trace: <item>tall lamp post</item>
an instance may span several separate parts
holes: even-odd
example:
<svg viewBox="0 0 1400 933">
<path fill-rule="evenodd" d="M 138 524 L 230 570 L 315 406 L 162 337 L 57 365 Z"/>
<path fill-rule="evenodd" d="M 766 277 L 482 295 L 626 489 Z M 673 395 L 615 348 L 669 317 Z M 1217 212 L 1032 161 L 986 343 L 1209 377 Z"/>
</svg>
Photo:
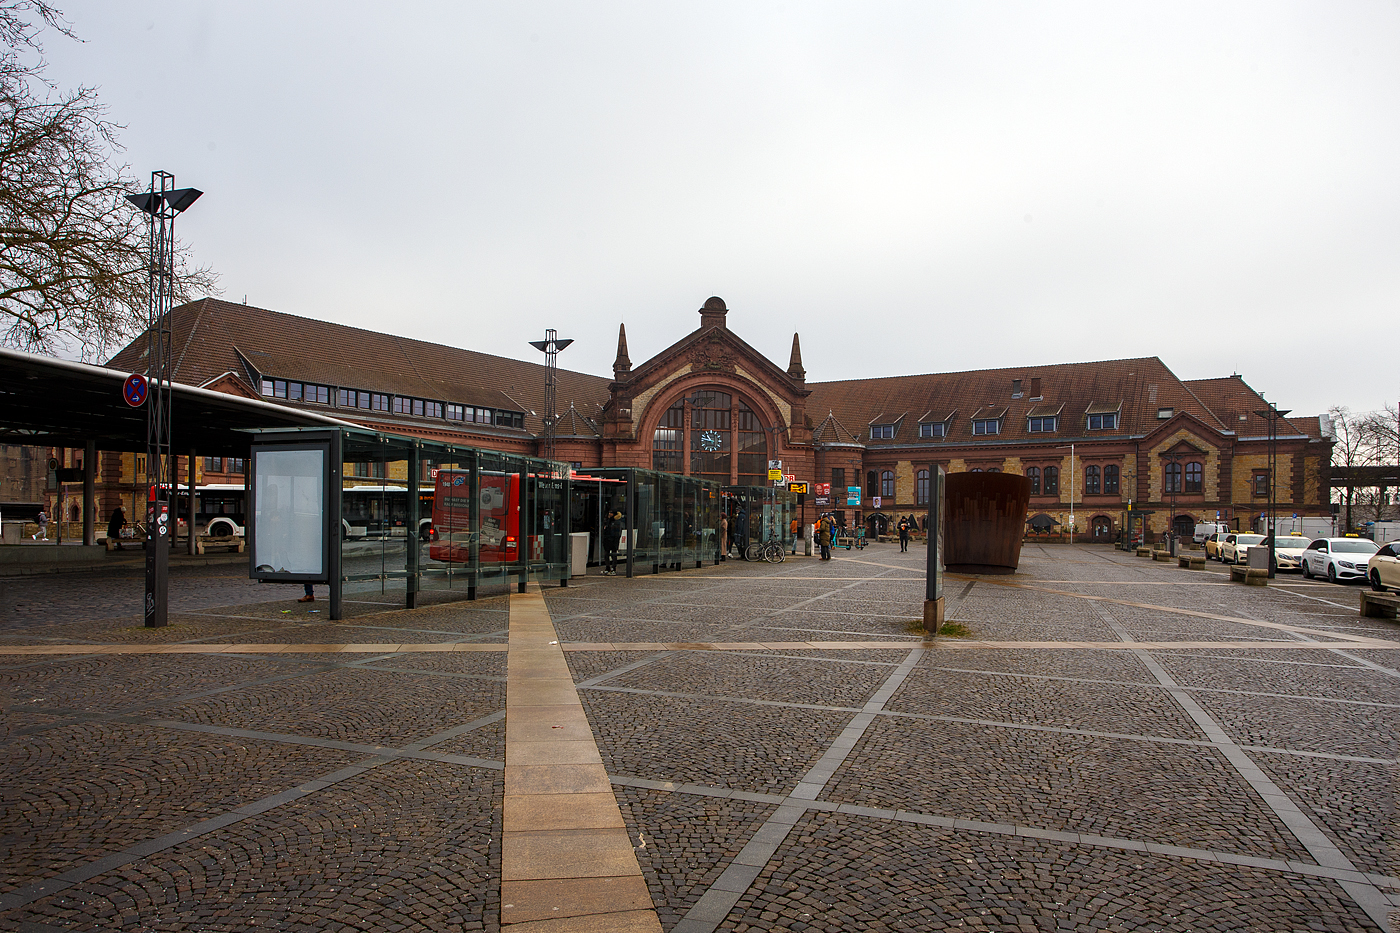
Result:
<svg viewBox="0 0 1400 933">
<path fill-rule="evenodd" d="M 168 624 L 168 552 L 174 529 L 170 512 L 175 468 L 171 452 L 171 327 L 169 317 L 174 297 L 174 220 L 203 194 L 195 188 L 174 189 L 174 174 L 155 170 L 149 191 L 127 196 L 127 200 L 148 216 L 148 291 L 146 435 L 147 527 L 144 621 L 145 627 L 162 627 Z"/>
<path fill-rule="evenodd" d="M 1180 454 L 1168 454 L 1164 457 L 1175 467 L 1170 475 L 1169 489 L 1170 499 L 1170 512 L 1168 524 L 1168 549 L 1174 553 L 1174 546 L 1176 538 L 1176 507 L 1175 502 L 1177 493 L 1182 484 L 1182 475 L 1180 465 Z"/>
<path fill-rule="evenodd" d="M 1267 469 L 1268 491 L 1267 516 L 1267 530 L 1269 545 L 1269 564 L 1267 572 L 1268 578 L 1272 579 L 1276 577 L 1276 544 L 1275 540 L 1276 506 L 1275 484 L 1277 472 L 1277 423 L 1279 418 L 1289 414 L 1291 410 L 1279 410 L 1270 402 L 1267 409 L 1255 411 L 1254 414 L 1266 419 L 1268 426 L 1268 452 Z"/>
<path fill-rule="evenodd" d="M 530 341 L 530 345 L 545 353 L 547 370 L 545 403 L 543 459 L 551 461 L 555 460 L 555 441 L 558 417 L 556 397 L 557 379 L 557 355 L 574 341 L 570 338 L 559 339 L 555 329 L 546 329 L 546 338 L 541 341 Z"/>
<path fill-rule="evenodd" d="M 1058 446 L 1056 449 L 1069 449 L 1071 453 L 1070 478 L 1070 521 L 1069 542 L 1072 546 L 1075 524 L 1075 516 L 1074 512 L 1075 500 L 1075 492 L 1076 464 L 1074 450 L 1074 444 Z"/>
</svg>

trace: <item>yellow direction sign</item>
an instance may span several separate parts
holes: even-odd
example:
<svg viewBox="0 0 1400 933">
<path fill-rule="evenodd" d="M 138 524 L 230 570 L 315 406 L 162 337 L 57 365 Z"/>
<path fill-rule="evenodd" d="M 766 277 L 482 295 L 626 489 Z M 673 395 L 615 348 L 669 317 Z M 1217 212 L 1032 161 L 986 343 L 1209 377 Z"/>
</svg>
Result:
<svg viewBox="0 0 1400 933">
<path fill-rule="evenodd" d="M 770 469 L 768 472 L 768 477 L 770 481 L 781 481 L 783 478 L 783 474 L 781 469 Z"/>
</svg>

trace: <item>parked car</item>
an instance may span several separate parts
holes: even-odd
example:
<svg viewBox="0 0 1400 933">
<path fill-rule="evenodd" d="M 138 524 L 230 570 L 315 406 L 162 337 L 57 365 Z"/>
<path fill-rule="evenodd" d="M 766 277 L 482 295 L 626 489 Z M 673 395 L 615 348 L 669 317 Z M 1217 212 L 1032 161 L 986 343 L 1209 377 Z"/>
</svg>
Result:
<svg viewBox="0 0 1400 933">
<path fill-rule="evenodd" d="M 1206 539 L 1204 545 L 1207 560 L 1212 559 L 1221 560 L 1220 548 L 1227 533 L 1222 532 L 1220 533 L 1212 533 Z"/>
<path fill-rule="evenodd" d="M 1192 542 L 1199 548 L 1213 535 L 1224 535 L 1229 533 L 1229 527 L 1226 523 L 1213 522 L 1209 523 L 1196 523 Z"/>
<path fill-rule="evenodd" d="M 1368 574 L 1368 560 L 1379 550 L 1373 541 L 1366 539 L 1351 537 L 1315 539 L 1304 552 L 1303 573 L 1305 577 L 1325 576 L 1332 582 L 1367 579 Z"/>
<path fill-rule="evenodd" d="M 1227 534 L 1220 546 L 1220 558 L 1222 562 L 1236 564 L 1247 563 L 1247 553 L 1250 547 L 1260 544 L 1264 539 L 1264 535 L 1237 533 Z"/>
<path fill-rule="evenodd" d="M 1276 570 L 1301 570 L 1303 552 L 1313 540 L 1300 534 L 1276 535 L 1274 539 L 1274 546 Z M 1270 540 L 1266 537 L 1260 546 L 1267 548 Z"/>
<path fill-rule="evenodd" d="M 1400 592 L 1400 542 L 1392 542 L 1381 547 L 1368 561 L 1368 576 L 1372 590 L 1383 593 L 1389 588 Z"/>
</svg>

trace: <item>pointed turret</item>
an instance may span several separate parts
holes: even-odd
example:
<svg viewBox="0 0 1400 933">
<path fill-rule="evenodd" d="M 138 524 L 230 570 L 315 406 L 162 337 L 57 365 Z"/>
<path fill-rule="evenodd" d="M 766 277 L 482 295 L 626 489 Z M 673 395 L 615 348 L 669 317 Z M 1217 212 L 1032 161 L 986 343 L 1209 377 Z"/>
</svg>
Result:
<svg viewBox="0 0 1400 933">
<path fill-rule="evenodd" d="M 613 365 L 615 379 L 622 374 L 630 372 L 632 364 L 628 353 L 625 329 L 625 324 L 620 324 L 617 355 Z"/>
<path fill-rule="evenodd" d="M 795 333 L 793 340 L 790 361 L 787 371 L 790 376 L 799 381 L 805 381 L 805 370 L 802 364 L 800 350 L 799 334 Z"/>
</svg>

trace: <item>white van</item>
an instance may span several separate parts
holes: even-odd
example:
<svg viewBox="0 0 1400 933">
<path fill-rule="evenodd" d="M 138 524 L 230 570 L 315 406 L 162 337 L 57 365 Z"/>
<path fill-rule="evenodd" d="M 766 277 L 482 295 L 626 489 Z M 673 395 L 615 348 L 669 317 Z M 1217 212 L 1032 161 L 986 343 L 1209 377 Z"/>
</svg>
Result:
<svg viewBox="0 0 1400 933">
<path fill-rule="evenodd" d="M 1202 547 L 1207 539 L 1213 534 L 1219 534 L 1224 535 L 1230 531 L 1229 524 L 1218 522 L 1200 523 L 1195 525 L 1193 540 L 1197 548 Z"/>
</svg>

